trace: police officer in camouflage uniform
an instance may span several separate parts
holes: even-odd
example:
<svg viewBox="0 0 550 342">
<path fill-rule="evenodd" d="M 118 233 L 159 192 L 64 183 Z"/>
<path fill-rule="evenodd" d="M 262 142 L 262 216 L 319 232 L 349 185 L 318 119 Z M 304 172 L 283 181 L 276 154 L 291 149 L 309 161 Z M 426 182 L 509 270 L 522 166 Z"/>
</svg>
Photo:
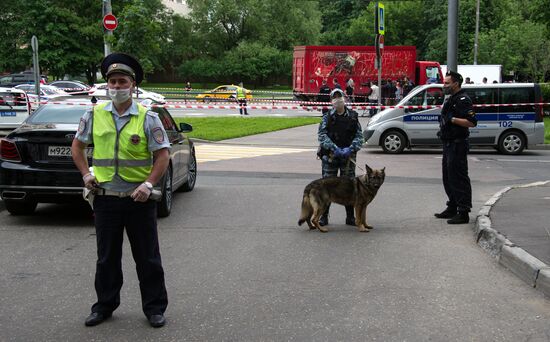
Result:
<svg viewBox="0 0 550 342">
<path fill-rule="evenodd" d="M 330 97 L 333 107 L 328 113 L 324 115 L 318 130 L 318 138 L 320 146 L 318 155 L 322 160 L 322 178 L 338 176 L 338 170 L 341 177 L 355 177 L 355 168 L 356 154 L 361 148 L 364 141 L 361 126 L 359 122 L 357 112 L 349 109 L 345 106 L 344 93 L 341 89 L 336 88 L 330 93 Z M 353 206 L 346 206 L 346 224 L 355 226 L 354 210 Z M 328 224 L 329 207 L 320 219 L 319 224 L 323 226 Z"/>
<path fill-rule="evenodd" d="M 445 94 L 449 95 L 444 103 L 440 118 L 440 130 L 438 134 L 443 144 L 443 150 L 442 169 L 444 189 L 448 197 L 447 207 L 443 212 L 434 214 L 438 218 L 449 218 L 448 224 L 463 224 L 469 222 L 469 213 L 472 206 L 472 193 L 470 179 L 468 175 L 468 167 L 467 156 L 469 148 L 469 128 L 477 126 L 477 120 L 471 100 L 461 87 L 463 80 L 461 75 L 450 70 L 445 76 L 444 87 Z"/>
<path fill-rule="evenodd" d="M 72 146 L 73 159 L 82 176 L 85 187 L 95 193 L 94 204 L 98 260 L 96 264 L 95 285 L 97 300 L 85 322 L 85 326 L 94 326 L 108 319 L 120 304 L 120 292 L 123 282 L 121 261 L 124 229 L 128 237 L 139 280 L 143 311 L 152 327 L 162 327 L 165 323 L 164 315 L 168 302 L 159 246 L 156 217 L 157 213 L 156 202 L 150 198 L 154 184 L 159 183 L 168 166 L 170 157 L 170 143 L 158 115 L 132 99 L 132 93 L 143 78 L 143 70 L 137 60 L 126 54 L 114 53 L 106 56 L 101 65 L 101 71 L 108 84 L 108 94 L 111 100 L 97 105 L 83 116 Z M 89 169 L 85 148 L 93 143 L 93 174 Z"/>
</svg>

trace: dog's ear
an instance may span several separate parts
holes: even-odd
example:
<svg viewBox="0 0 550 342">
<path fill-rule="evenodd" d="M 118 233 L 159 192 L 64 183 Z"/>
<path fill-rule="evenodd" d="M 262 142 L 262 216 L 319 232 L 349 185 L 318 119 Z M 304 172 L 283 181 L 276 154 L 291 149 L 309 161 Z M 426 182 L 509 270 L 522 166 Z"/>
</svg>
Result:
<svg viewBox="0 0 550 342">
<path fill-rule="evenodd" d="M 385 172 L 385 168 L 384 166 L 381 170 L 384 174 Z"/>
<path fill-rule="evenodd" d="M 366 173 L 369 174 L 370 174 L 374 171 L 366 164 L 365 165 Z"/>
</svg>

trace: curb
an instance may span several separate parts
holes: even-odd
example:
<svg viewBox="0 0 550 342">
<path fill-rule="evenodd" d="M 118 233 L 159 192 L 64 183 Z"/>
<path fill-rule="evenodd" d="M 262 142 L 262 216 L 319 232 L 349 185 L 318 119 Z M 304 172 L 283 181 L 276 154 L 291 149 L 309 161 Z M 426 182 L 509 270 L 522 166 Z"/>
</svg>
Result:
<svg viewBox="0 0 550 342">
<path fill-rule="evenodd" d="M 550 266 L 530 254 L 523 249 L 517 246 L 505 236 L 496 230 L 491 225 L 490 212 L 495 204 L 509 191 L 516 188 L 525 188 L 545 185 L 550 183 L 550 180 L 521 185 L 508 186 L 495 194 L 482 206 L 478 214 L 474 227 L 474 231 L 478 245 L 498 261 L 502 265 L 507 268 L 526 283 L 540 291 L 545 295 L 550 297 Z"/>
</svg>

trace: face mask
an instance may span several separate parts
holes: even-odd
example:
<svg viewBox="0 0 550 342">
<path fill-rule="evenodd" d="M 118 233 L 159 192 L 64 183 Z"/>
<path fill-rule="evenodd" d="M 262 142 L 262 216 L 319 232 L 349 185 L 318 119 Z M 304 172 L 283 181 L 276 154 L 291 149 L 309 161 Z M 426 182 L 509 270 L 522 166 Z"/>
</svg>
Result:
<svg viewBox="0 0 550 342">
<path fill-rule="evenodd" d="M 452 91 L 451 93 L 451 87 L 444 87 L 443 90 L 444 90 L 444 94 L 447 95 L 451 95 Z"/>
<path fill-rule="evenodd" d="M 344 104 L 344 99 L 340 97 L 336 98 L 335 98 L 331 100 L 333 105 L 333 106 L 338 108 L 339 107 L 341 108 Z"/>
<path fill-rule="evenodd" d="M 113 103 L 118 104 L 126 102 L 131 96 L 131 92 L 130 88 L 126 89 L 109 89 L 108 92 L 109 92 L 109 96 L 113 102 Z"/>
</svg>

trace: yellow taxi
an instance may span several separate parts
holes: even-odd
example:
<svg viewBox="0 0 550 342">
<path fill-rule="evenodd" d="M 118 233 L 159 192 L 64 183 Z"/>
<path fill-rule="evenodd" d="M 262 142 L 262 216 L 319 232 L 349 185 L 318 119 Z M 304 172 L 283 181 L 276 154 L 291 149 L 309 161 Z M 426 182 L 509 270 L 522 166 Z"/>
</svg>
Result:
<svg viewBox="0 0 550 342">
<path fill-rule="evenodd" d="M 237 89 L 242 87 L 234 85 L 221 85 L 210 91 L 205 92 L 197 95 L 196 98 L 198 100 L 205 101 L 203 102 L 226 100 L 235 100 L 237 95 L 236 96 Z M 251 91 L 243 88 L 245 92 L 245 96 L 247 100 L 252 99 Z"/>
</svg>

